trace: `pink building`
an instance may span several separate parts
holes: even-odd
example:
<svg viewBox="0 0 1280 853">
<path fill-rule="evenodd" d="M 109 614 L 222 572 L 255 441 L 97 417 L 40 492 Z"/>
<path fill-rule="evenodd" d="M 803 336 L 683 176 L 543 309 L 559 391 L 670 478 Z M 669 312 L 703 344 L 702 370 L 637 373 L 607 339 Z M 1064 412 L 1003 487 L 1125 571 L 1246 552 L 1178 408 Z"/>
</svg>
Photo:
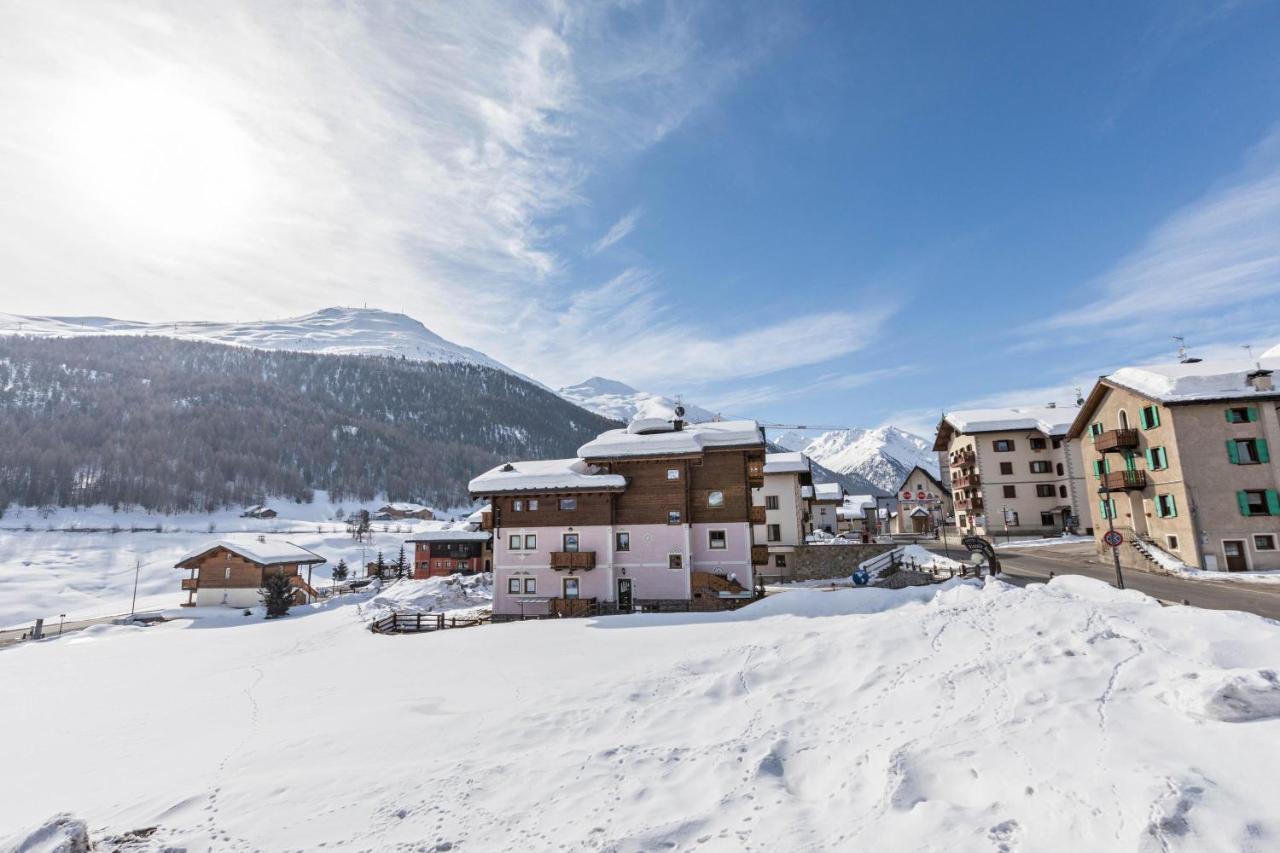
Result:
<svg viewBox="0 0 1280 853">
<path fill-rule="evenodd" d="M 605 433 L 578 449 L 578 458 L 506 463 L 472 480 L 471 493 L 491 500 L 496 615 L 577 612 L 589 601 L 625 609 L 662 602 L 688 602 L 696 609 L 718 609 L 750 597 L 754 565 L 767 561 L 767 547 L 753 543 L 751 489 L 763 483 L 764 439 L 753 420 L 696 424 L 648 419 Z"/>
</svg>

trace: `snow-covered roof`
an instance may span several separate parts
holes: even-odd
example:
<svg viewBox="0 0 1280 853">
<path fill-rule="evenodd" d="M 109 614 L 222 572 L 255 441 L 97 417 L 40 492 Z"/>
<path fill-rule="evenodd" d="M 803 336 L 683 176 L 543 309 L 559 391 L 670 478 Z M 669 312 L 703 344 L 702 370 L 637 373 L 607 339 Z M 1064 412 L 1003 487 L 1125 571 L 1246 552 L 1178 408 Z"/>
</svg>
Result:
<svg viewBox="0 0 1280 853">
<path fill-rule="evenodd" d="M 698 454 L 709 448 L 764 444 L 764 440 L 758 423 L 752 420 L 738 420 L 688 424 L 682 429 L 661 428 L 656 422 L 651 425 L 655 431 L 639 431 L 638 427 L 651 426 L 642 421 L 633 422 L 632 427 L 607 431 L 578 449 L 579 456 L 585 459 L 636 456 L 652 456 Z"/>
<path fill-rule="evenodd" d="M 812 499 L 814 496 L 814 487 L 811 485 L 801 485 L 801 497 L 807 499 Z"/>
<path fill-rule="evenodd" d="M 1280 396 L 1280 391 L 1257 392 L 1247 381 L 1247 377 L 1261 368 L 1265 370 L 1280 371 L 1280 352 L 1270 352 L 1258 361 L 1240 359 L 1123 367 L 1105 378 L 1110 382 L 1162 402 L 1179 402 L 1257 396 Z"/>
<path fill-rule="evenodd" d="M 454 527 L 422 531 L 414 534 L 412 538 L 407 539 L 406 542 L 482 542 L 487 541 L 492 537 L 489 532 L 471 530 L 465 527 Z"/>
<path fill-rule="evenodd" d="M 814 499 L 820 501 L 838 501 L 843 500 L 844 496 L 843 487 L 838 483 L 818 483 L 814 485 Z"/>
<path fill-rule="evenodd" d="M 876 507 L 876 498 L 872 495 L 851 495 L 846 497 L 843 505 L 837 509 L 837 517 L 857 520 L 865 518 L 867 509 Z"/>
<path fill-rule="evenodd" d="M 1280 342 L 1263 353 L 1261 358 L 1280 358 Z"/>
<path fill-rule="evenodd" d="M 428 510 L 431 508 L 424 505 L 408 502 L 393 502 L 385 504 L 382 508 L 402 512 L 419 512 L 423 510 Z"/>
<path fill-rule="evenodd" d="M 602 469 L 575 458 L 566 459 L 511 462 L 496 467 L 470 481 L 469 489 L 472 494 L 496 494 L 518 492 L 623 490 L 627 482 L 622 475 L 599 473 Z"/>
<path fill-rule="evenodd" d="M 218 548 L 222 548 L 258 565 L 305 564 L 319 564 L 327 562 L 324 558 L 305 548 L 284 541 L 268 541 L 264 543 L 255 542 L 249 545 L 228 540 L 219 540 L 207 544 L 179 559 L 175 565 L 180 566 Z"/>
<path fill-rule="evenodd" d="M 483 520 L 483 514 L 492 511 L 492 503 L 486 503 L 466 517 L 466 522 L 474 524 L 480 524 Z"/>
<path fill-rule="evenodd" d="M 968 434 L 972 433 L 1027 430 L 1034 429 L 1051 436 L 1060 436 L 1066 434 L 1078 411 L 1075 406 L 1019 406 L 1021 407 L 963 410 L 946 413 L 944 420 L 959 432 Z"/>
<path fill-rule="evenodd" d="M 810 470 L 809 461 L 802 451 L 775 453 L 766 454 L 764 469 L 764 474 L 785 473 L 801 473 Z"/>
</svg>

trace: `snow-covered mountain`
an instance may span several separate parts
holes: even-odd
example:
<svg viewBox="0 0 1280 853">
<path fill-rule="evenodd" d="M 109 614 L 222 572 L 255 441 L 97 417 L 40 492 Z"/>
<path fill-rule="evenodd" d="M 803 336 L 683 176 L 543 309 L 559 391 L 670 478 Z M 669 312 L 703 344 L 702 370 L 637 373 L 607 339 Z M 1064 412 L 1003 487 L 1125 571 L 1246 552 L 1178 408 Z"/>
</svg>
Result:
<svg viewBox="0 0 1280 853">
<path fill-rule="evenodd" d="M 673 398 L 638 390 L 620 382 L 596 376 L 576 385 L 561 388 L 558 393 L 565 399 L 581 407 L 606 417 L 625 422 L 629 422 L 638 417 L 671 418 L 676 402 Z M 715 413 L 684 401 L 686 419 L 695 422 L 709 421 L 715 418 Z"/>
<path fill-rule="evenodd" d="M 828 432 L 810 440 L 798 433 L 783 433 L 772 438 L 790 449 L 802 450 L 815 462 L 837 473 L 865 481 L 885 493 L 893 492 L 910 469 L 917 465 L 937 476 L 939 472 L 938 458 L 932 449 L 932 441 L 892 426 L 873 429 L 858 429 Z"/>
<path fill-rule="evenodd" d="M 479 351 L 456 344 L 434 333 L 419 321 L 403 314 L 368 308 L 331 307 L 293 318 L 242 322 L 191 321 L 171 323 L 150 323 L 99 317 L 52 317 L 0 314 L 0 334 L 20 334 L 53 337 L 73 337 L 93 335 L 151 335 L 206 342 L 236 345 L 265 350 L 281 350 L 340 355 L 372 355 L 398 357 L 433 363 L 470 363 L 498 369 L 530 381 L 534 381 Z"/>
</svg>

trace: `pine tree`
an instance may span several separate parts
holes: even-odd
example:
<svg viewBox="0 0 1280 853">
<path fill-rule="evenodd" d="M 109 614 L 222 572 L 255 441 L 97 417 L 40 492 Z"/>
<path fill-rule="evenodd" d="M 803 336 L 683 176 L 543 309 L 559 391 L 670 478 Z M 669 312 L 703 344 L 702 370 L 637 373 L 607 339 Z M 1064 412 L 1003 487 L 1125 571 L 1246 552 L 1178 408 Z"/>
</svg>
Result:
<svg viewBox="0 0 1280 853">
<path fill-rule="evenodd" d="M 386 571 L 387 567 L 382 552 L 378 551 L 376 556 L 374 573 L 377 578 L 384 578 L 386 575 Z"/>
<path fill-rule="evenodd" d="M 400 547 L 397 557 L 393 565 L 395 575 L 398 579 L 402 579 L 406 577 L 410 574 L 408 561 L 406 555 L 405 549 L 402 543 Z"/>
<path fill-rule="evenodd" d="M 349 571 L 348 567 L 344 559 L 340 559 L 332 570 L 332 578 L 335 584 L 345 581 L 348 577 Z"/>
<path fill-rule="evenodd" d="M 266 576 L 260 595 L 266 608 L 266 618 L 274 618 L 287 615 L 289 609 L 293 602 L 293 590 L 288 577 L 281 571 L 275 571 Z"/>
</svg>

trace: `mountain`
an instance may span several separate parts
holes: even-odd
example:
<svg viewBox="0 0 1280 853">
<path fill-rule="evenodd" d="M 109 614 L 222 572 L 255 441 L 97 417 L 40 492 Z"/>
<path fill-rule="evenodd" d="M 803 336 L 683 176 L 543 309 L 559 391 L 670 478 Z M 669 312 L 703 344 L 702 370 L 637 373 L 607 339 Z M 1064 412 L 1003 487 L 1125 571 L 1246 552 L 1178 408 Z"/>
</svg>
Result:
<svg viewBox="0 0 1280 853">
<path fill-rule="evenodd" d="M 292 318 L 236 323 L 193 321 L 170 323 L 149 323 L 98 317 L 49 317 L 0 314 L 0 333 L 53 337 L 100 336 L 104 335 L 153 336 L 242 346 L 262 350 L 306 352 L 337 355 L 363 355 L 386 356 L 439 364 L 474 364 L 510 373 L 527 381 L 535 382 L 483 353 L 446 340 L 410 316 L 376 309 L 332 307 Z"/>
<path fill-rule="evenodd" d="M 569 457 L 586 441 L 617 424 L 567 402 L 546 389 L 492 366 L 461 358 L 452 361 L 275 351 L 133 333 L 79 334 L 69 337 L 0 336 L 0 505 L 77 506 L 101 504 L 161 511 L 202 511 L 278 498 L 309 501 L 312 489 L 325 489 L 335 498 L 408 500 L 445 507 L 467 504 L 469 478 L 508 459 Z"/>
<path fill-rule="evenodd" d="M 797 433 L 782 433 L 774 439 L 790 449 L 803 450 L 815 462 L 841 476 L 842 482 L 847 476 L 853 483 L 869 486 L 872 492 L 886 494 L 894 492 L 907 473 L 917 464 L 937 477 L 939 470 L 938 460 L 932 448 L 932 442 L 922 437 L 891 426 L 872 429 L 858 429 L 828 432 L 808 441 Z"/>
<path fill-rule="evenodd" d="M 596 376 L 590 378 L 579 384 L 561 388 L 559 392 L 560 396 L 581 407 L 611 419 L 628 422 L 638 417 L 671 419 L 676 403 L 674 399 L 649 392 L 640 391 L 621 382 Z M 713 421 L 717 414 L 684 401 L 687 419 L 693 422 Z"/>
</svg>

